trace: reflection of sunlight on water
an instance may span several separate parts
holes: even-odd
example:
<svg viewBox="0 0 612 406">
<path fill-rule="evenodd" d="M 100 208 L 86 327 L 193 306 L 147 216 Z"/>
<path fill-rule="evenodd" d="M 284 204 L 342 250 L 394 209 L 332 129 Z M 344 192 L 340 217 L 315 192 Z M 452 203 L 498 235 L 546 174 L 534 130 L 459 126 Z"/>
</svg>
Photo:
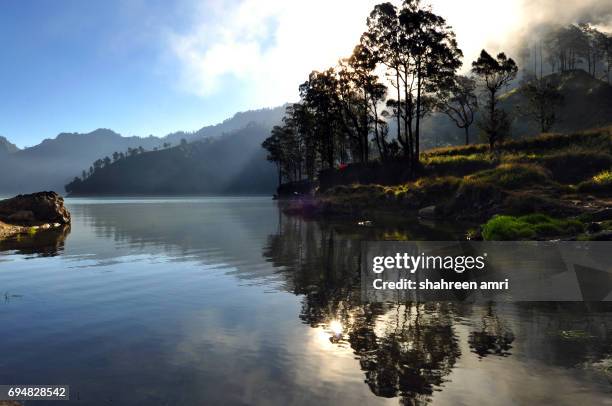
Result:
<svg viewBox="0 0 612 406">
<path fill-rule="evenodd" d="M 329 325 L 329 329 L 332 331 L 335 336 L 340 336 L 342 333 L 343 329 L 342 324 L 340 321 L 336 320 L 332 320 Z"/>
<path fill-rule="evenodd" d="M 315 341 L 318 348 L 328 351 L 330 350 L 334 350 L 337 348 L 334 344 L 330 339 L 332 337 L 323 328 L 318 328 L 315 337 Z"/>
<path fill-rule="evenodd" d="M 343 326 L 340 320 L 331 320 L 328 325 L 324 325 L 318 328 L 315 337 L 317 344 L 321 349 L 328 350 L 334 350 L 338 348 L 338 344 L 342 339 Z"/>
</svg>

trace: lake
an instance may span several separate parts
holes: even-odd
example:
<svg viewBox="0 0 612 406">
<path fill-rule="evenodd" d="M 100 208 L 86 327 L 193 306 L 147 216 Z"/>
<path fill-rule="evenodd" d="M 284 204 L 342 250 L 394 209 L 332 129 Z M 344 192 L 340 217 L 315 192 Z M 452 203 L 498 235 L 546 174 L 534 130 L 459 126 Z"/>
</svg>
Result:
<svg viewBox="0 0 612 406">
<path fill-rule="evenodd" d="M 269 197 L 213 197 L 209 198 L 66 199 L 73 221 L 70 230 L 35 236 L 35 245 L 13 240 L 0 245 L 0 384 L 69 384 L 72 404 L 178 405 L 427 404 L 441 405 L 500 404 L 612 405 L 612 305 L 599 303 L 536 303 L 471 305 L 458 303 L 405 303 L 361 304 L 359 285 L 360 241 L 380 239 L 449 239 L 457 236 L 452 227 L 409 221 L 364 227 L 352 222 L 320 222 L 285 216 Z"/>
</svg>

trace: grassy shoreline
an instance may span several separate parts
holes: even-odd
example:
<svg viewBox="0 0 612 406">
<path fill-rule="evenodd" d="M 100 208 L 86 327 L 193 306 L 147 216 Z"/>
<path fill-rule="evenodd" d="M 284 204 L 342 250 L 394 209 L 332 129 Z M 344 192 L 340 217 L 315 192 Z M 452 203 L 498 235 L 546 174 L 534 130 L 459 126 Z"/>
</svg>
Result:
<svg viewBox="0 0 612 406">
<path fill-rule="evenodd" d="M 499 147 L 495 154 L 490 153 L 487 146 L 483 144 L 435 149 L 422 154 L 422 164 L 417 178 L 408 182 L 392 185 L 354 183 L 333 186 L 324 191 L 318 191 L 312 196 L 302 196 L 287 205 L 286 211 L 299 214 L 365 217 L 373 213 L 394 213 L 401 216 L 416 216 L 444 220 L 463 220 L 480 224 L 487 224 L 496 216 L 507 216 L 489 225 L 489 230 L 523 222 L 523 233 L 487 232 L 488 238 L 544 239 L 567 238 L 588 238 L 588 234 L 602 233 L 611 229 L 612 209 L 612 127 L 567 135 L 559 134 L 544 134 L 531 139 L 507 142 Z M 522 216 L 541 215 L 534 227 L 525 226 Z"/>
</svg>

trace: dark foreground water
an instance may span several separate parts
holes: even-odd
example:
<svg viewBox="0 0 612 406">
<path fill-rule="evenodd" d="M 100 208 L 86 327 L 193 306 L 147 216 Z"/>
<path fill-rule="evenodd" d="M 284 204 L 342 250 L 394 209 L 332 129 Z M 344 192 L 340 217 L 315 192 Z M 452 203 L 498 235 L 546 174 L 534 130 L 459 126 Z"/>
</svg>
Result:
<svg viewBox="0 0 612 406">
<path fill-rule="evenodd" d="M 285 217 L 268 198 L 67 200 L 74 219 L 70 232 L 36 236 L 36 247 L 15 240 L 0 246 L 0 384 L 70 384 L 72 401 L 58 404 L 186 405 L 415 404 L 465 405 L 480 404 L 522 404 L 589 405 L 612 404 L 612 307 L 594 304 L 496 304 L 473 306 L 451 303 L 360 304 L 358 256 L 360 239 L 449 239 L 453 231 L 415 223 L 390 227 L 360 227 L 351 223 L 326 224 Z"/>
</svg>

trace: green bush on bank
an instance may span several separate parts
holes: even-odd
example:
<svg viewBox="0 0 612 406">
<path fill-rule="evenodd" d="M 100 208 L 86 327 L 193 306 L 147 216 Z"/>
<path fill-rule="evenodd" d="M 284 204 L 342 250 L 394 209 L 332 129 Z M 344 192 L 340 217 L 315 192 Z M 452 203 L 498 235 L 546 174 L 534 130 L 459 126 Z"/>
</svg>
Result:
<svg viewBox="0 0 612 406">
<path fill-rule="evenodd" d="M 497 215 L 490 219 L 482 228 L 482 235 L 484 240 L 501 241 L 506 241 L 523 240 L 570 235 L 583 232 L 584 226 L 580 221 L 572 219 L 555 219 L 543 214 L 537 213 L 518 217 L 503 215 Z"/>
<path fill-rule="evenodd" d="M 603 193 L 612 193 L 612 170 L 608 170 L 599 173 L 588 180 L 578 184 L 577 189 L 580 192 Z"/>
</svg>

